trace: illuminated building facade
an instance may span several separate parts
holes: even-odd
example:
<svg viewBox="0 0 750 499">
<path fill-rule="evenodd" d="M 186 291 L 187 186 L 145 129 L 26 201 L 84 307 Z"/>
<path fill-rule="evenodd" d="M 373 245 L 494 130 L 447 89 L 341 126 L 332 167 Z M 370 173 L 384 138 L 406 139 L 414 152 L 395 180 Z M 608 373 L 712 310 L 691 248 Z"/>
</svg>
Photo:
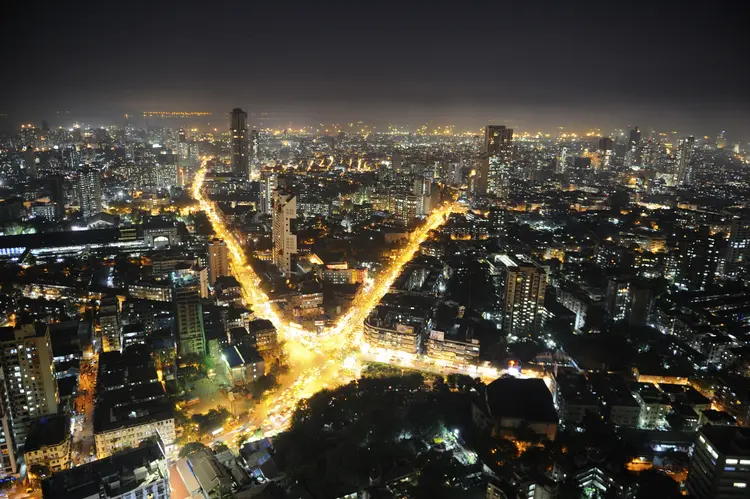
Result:
<svg viewBox="0 0 750 499">
<path fill-rule="evenodd" d="M 723 499 L 748 497 L 750 486 L 750 429 L 742 427 L 706 425 L 699 430 L 696 437 L 690 462 L 686 486 L 691 496 L 700 499 Z"/>
<path fill-rule="evenodd" d="M 106 352 L 122 350 L 122 339 L 120 315 L 120 306 L 117 297 L 109 297 L 103 299 L 100 305 L 99 312 L 99 321 L 101 330 L 102 344 L 102 351 Z"/>
<path fill-rule="evenodd" d="M 57 472 L 69 468 L 71 459 L 71 439 L 70 416 L 63 414 L 53 416 L 43 417 L 32 422 L 24 447 L 24 460 L 27 468 L 37 465 L 46 466 L 51 472 Z"/>
<path fill-rule="evenodd" d="M 485 129 L 484 156 L 478 173 L 477 190 L 478 194 L 485 194 L 497 197 L 501 199 L 507 199 L 511 167 L 513 130 L 500 125 L 487 125 Z"/>
<path fill-rule="evenodd" d="M 546 270 L 525 255 L 509 255 L 503 254 L 494 256 L 495 273 L 504 289 L 501 305 L 502 321 L 502 328 L 506 333 L 516 336 L 528 336 L 539 332 L 542 325 L 542 311 L 547 282 Z"/>
<path fill-rule="evenodd" d="M 253 130 L 250 132 L 249 155 L 249 160 L 250 176 L 254 178 L 256 174 L 260 168 L 260 134 L 258 130 Z"/>
<path fill-rule="evenodd" d="M 691 136 L 681 140 L 677 153 L 677 184 L 682 185 L 690 184 L 694 181 L 693 160 L 693 154 L 695 138 Z"/>
<path fill-rule="evenodd" d="M 725 258 L 723 264 L 722 274 L 731 279 L 736 279 L 743 275 L 746 271 L 750 262 L 750 220 L 747 219 L 735 218 L 732 222 L 731 230 Z"/>
<path fill-rule="evenodd" d="M 59 396 L 51 346 L 49 328 L 46 324 L 25 324 L 15 328 L 11 327 L 0 328 L 0 370 L 2 374 L 2 413 L 8 416 L 7 428 L 12 434 L 16 445 L 21 445 L 26 439 L 31 421 L 40 417 L 58 413 Z M 3 433 L 7 432 L 5 423 Z"/>
<path fill-rule="evenodd" d="M 429 335 L 425 341 L 425 354 L 432 359 L 437 359 L 449 362 L 454 362 L 459 364 L 470 363 L 479 357 L 480 349 L 480 345 L 479 340 L 463 336 L 457 337 L 448 335 L 443 331 L 431 330 Z"/>
<path fill-rule="evenodd" d="M 229 275 L 228 250 L 225 241 L 218 239 L 214 239 L 208 242 L 208 260 L 209 280 L 211 285 L 215 284 L 218 277 Z"/>
<path fill-rule="evenodd" d="M 272 214 L 273 262 L 283 274 L 287 276 L 291 274 L 293 269 L 293 257 L 297 252 L 297 238 L 294 228 L 294 221 L 297 217 L 296 200 L 296 196 L 292 193 L 283 188 L 278 188 L 273 191 L 272 202 Z"/>
<path fill-rule="evenodd" d="M 102 198 L 101 175 L 98 170 L 91 168 L 87 168 L 80 172 L 78 179 L 77 186 L 79 198 L 79 203 L 83 218 L 87 219 L 102 211 Z"/>
</svg>

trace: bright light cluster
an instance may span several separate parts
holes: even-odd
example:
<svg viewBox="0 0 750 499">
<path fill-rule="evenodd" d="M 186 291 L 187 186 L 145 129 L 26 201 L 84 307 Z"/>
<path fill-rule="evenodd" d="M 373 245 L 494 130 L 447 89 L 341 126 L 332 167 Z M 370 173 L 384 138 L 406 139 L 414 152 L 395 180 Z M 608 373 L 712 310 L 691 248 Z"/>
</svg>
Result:
<svg viewBox="0 0 750 499">
<path fill-rule="evenodd" d="M 361 340 L 362 325 L 365 319 L 388 291 L 403 268 L 414 256 L 431 231 L 441 226 L 452 212 L 460 208 L 458 204 L 450 203 L 433 212 L 422 226 L 411 234 L 406 245 L 398 254 L 390 266 L 381 273 L 376 280 L 368 279 L 361 287 L 348 312 L 342 316 L 334 326 L 320 333 L 305 330 L 297 326 L 293 327 L 284 321 L 261 288 L 261 280 L 252 269 L 237 238 L 226 226 L 225 222 L 213 203 L 206 198 L 202 190 L 207 171 L 206 164 L 208 160 L 204 159 L 202 167 L 193 178 L 192 194 L 211 222 L 216 236 L 226 241 L 232 272 L 241 286 L 245 303 L 252 308 L 256 315 L 271 321 L 285 342 L 290 368 L 290 382 L 256 407 L 252 425 L 254 430 L 260 429 L 263 436 L 272 436 L 288 427 L 291 415 L 299 401 L 309 397 L 319 390 L 351 380 L 355 374 L 352 369 L 356 363 L 354 355 L 363 347 Z"/>
</svg>

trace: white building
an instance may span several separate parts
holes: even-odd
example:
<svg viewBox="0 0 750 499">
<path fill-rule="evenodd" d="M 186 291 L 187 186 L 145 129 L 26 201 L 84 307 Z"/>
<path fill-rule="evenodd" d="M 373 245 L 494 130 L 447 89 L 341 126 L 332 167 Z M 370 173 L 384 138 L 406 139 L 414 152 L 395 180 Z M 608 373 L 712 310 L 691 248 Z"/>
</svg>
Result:
<svg viewBox="0 0 750 499">
<path fill-rule="evenodd" d="M 278 188 L 273 191 L 272 204 L 272 227 L 273 249 L 272 254 L 273 262 L 284 275 L 290 275 L 293 269 L 292 264 L 292 256 L 297 253 L 297 237 L 294 232 L 293 221 L 297 216 L 297 211 L 296 196 L 283 188 Z"/>
</svg>

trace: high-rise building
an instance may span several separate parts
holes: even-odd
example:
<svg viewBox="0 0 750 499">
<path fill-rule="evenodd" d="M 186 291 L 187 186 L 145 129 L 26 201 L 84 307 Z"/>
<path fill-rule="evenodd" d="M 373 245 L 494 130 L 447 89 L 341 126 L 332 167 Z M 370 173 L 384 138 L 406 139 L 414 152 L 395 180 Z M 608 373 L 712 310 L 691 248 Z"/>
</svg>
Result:
<svg viewBox="0 0 750 499">
<path fill-rule="evenodd" d="M 626 155 L 626 166 L 640 165 L 641 161 L 641 132 L 637 126 L 630 129 Z"/>
<path fill-rule="evenodd" d="M 177 287 L 175 290 L 175 297 L 177 333 L 177 350 L 180 357 L 192 354 L 205 355 L 206 350 L 205 345 L 205 333 L 203 321 L 203 313 L 199 290 L 191 286 Z"/>
<path fill-rule="evenodd" d="M 47 324 L 36 323 L 17 326 L 0 328 L 0 370 L 2 374 L 2 395 L 3 431 L 9 430 L 13 435 L 16 445 L 21 445 L 25 442 L 30 423 L 33 419 L 52 414 L 56 414 L 58 410 L 59 398 L 49 331 Z"/>
<path fill-rule="evenodd" d="M 101 175 L 98 170 L 91 168 L 86 168 L 80 172 L 77 185 L 79 198 L 79 204 L 81 208 L 82 215 L 85 220 L 101 212 L 102 210 L 102 198 Z"/>
<path fill-rule="evenodd" d="M 724 239 L 718 234 L 711 234 L 709 226 L 702 226 L 695 230 L 684 229 L 675 233 L 675 238 L 671 243 L 675 248 L 668 263 L 667 276 L 673 280 L 676 285 L 682 289 L 693 290 L 704 290 L 714 282 L 719 268 L 720 255 L 725 254 Z"/>
<path fill-rule="evenodd" d="M 249 161 L 247 131 L 247 113 L 238 107 L 232 110 L 230 123 L 231 143 L 231 165 L 233 173 L 240 177 L 249 178 Z"/>
<path fill-rule="evenodd" d="M 27 145 L 24 151 L 24 168 L 27 174 L 30 178 L 34 179 L 38 178 L 38 173 L 34 148 L 32 145 Z"/>
<path fill-rule="evenodd" d="M 691 497 L 698 499 L 736 499 L 750 497 L 750 428 L 734 426 L 705 425 L 697 432 L 689 467 L 686 487 Z"/>
<path fill-rule="evenodd" d="M 716 147 L 720 149 L 726 147 L 727 142 L 726 131 L 723 131 L 717 136 L 716 141 Z"/>
<path fill-rule="evenodd" d="M 556 162 L 555 169 L 555 173 L 561 174 L 565 172 L 566 169 L 567 153 L 568 150 L 567 147 L 562 147 L 558 155 Z"/>
<path fill-rule="evenodd" d="M 598 146 L 599 164 L 601 169 L 607 169 L 611 166 L 612 160 L 612 155 L 614 146 L 614 142 L 612 138 L 608 137 L 600 137 Z"/>
<path fill-rule="evenodd" d="M 262 171 L 261 176 L 259 190 L 259 201 L 258 212 L 265 214 L 271 214 L 271 209 L 273 193 L 277 186 L 277 181 L 276 176 L 273 172 L 267 171 Z"/>
<path fill-rule="evenodd" d="M 722 276 L 732 279 L 736 279 L 746 274 L 750 263 L 750 219 L 735 218 L 732 223 L 727 250 L 724 258 L 722 272 Z"/>
<path fill-rule="evenodd" d="M 107 297 L 102 299 L 99 309 L 99 321 L 101 329 L 102 347 L 102 352 L 120 351 L 122 347 L 122 337 L 120 311 L 120 305 L 117 297 Z"/>
<path fill-rule="evenodd" d="M 223 276 L 229 275 L 228 250 L 225 241 L 218 239 L 214 239 L 208 242 L 208 260 L 209 280 L 211 285 L 215 285 L 217 278 Z"/>
<path fill-rule="evenodd" d="M 55 220 L 60 221 L 64 219 L 65 215 L 65 200 L 64 181 L 62 176 L 58 175 L 47 177 L 46 182 L 47 182 L 50 200 L 54 205 Z"/>
<path fill-rule="evenodd" d="M 13 432 L 11 411 L 7 405 L 10 400 L 5 392 L 5 372 L 0 367 L 0 479 L 17 475 L 19 464 L 16 457 L 16 446 Z"/>
<path fill-rule="evenodd" d="M 403 165 L 403 156 L 400 152 L 396 151 L 395 150 L 392 154 L 391 165 L 394 170 L 398 172 L 402 171 Z"/>
<path fill-rule="evenodd" d="M 681 140 L 679 146 L 677 153 L 677 184 L 691 184 L 694 178 L 694 174 L 692 160 L 695 138 L 690 136 Z"/>
<path fill-rule="evenodd" d="M 293 255 L 297 253 L 297 238 L 294 225 L 297 214 L 296 203 L 296 196 L 285 188 L 279 187 L 273 191 L 271 211 L 272 211 L 272 226 L 273 252 L 272 256 L 273 262 L 283 274 L 288 276 L 292 273 L 293 265 Z"/>
<path fill-rule="evenodd" d="M 166 163 L 158 163 L 152 166 L 153 172 L 153 179 L 154 187 L 158 190 L 167 190 L 179 186 L 179 170 L 177 164 L 174 162 L 170 162 Z"/>
<path fill-rule="evenodd" d="M 250 174 L 251 178 L 257 178 L 256 175 L 260 168 L 260 135 L 258 130 L 252 130 L 250 134 L 249 155 L 249 162 Z"/>
<path fill-rule="evenodd" d="M 395 218 L 400 221 L 406 226 L 410 223 L 419 215 L 422 210 L 423 202 L 422 198 L 412 194 L 400 193 L 392 196 L 392 202 Z"/>
<path fill-rule="evenodd" d="M 626 319 L 630 305 L 630 284 L 628 280 L 619 278 L 609 280 L 606 294 L 607 312 L 610 318 L 614 321 L 620 321 Z"/>
<path fill-rule="evenodd" d="M 507 198 L 509 185 L 512 154 L 512 144 L 513 130 L 501 125 L 486 125 L 485 132 L 484 157 L 480 165 L 477 182 L 477 192 L 497 197 L 503 199 Z"/>
<path fill-rule="evenodd" d="M 546 270 L 526 255 L 513 255 L 501 254 L 494 257 L 494 263 L 495 269 L 492 273 L 497 277 L 496 281 L 502 289 L 501 296 L 500 311 L 502 315 L 502 328 L 508 334 L 519 337 L 535 335 L 542 329 L 543 305 L 547 282 Z"/>
</svg>

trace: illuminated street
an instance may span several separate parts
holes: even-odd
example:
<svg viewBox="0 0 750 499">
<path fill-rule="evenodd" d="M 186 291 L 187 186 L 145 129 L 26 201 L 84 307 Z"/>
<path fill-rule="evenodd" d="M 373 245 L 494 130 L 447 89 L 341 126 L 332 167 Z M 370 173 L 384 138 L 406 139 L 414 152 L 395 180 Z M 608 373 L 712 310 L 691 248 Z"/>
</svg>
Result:
<svg viewBox="0 0 750 499">
<path fill-rule="evenodd" d="M 257 316 L 271 321 L 285 342 L 289 361 L 290 373 L 281 378 L 282 387 L 270 393 L 254 410 L 249 425 L 240 420 L 237 426 L 215 436 L 212 441 L 226 441 L 246 435 L 269 436 L 284 430 L 299 400 L 306 398 L 323 388 L 336 386 L 354 379 L 355 371 L 344 366 L 345 360 L 357 355 L 367 347 L 361 343 L 361 330 L 364 320 L 387 292 L 404 267 L 414 256 L 431 231 L 441 226 L 452 212 L 459 209 L 458 203 L 447 204 L 432 212 L 425 222 L 411 234 L 406 245 L 401 249 L 391 265 L 380 273 L 377 278 L 368 280 L 361 288 L 355 297 L 351 308 L 339 319 L 335 325 L 319 334 L 289 325 L 280 315 L 260 288 L 260 280 L 247 261 L 244 251 L 234 234 L 229 231 L 213 203 L 208 200 L 203 191 L 203 185 L 207 171 L 206 164 L 208 160 L 204 158 L 202 166 L 193 179 L 192 195 L 211 221 L 215 234 L 226 242 L 232 271 L 241 285 L 245 302 Z M 450 369 L 441 371 L 438 366 L 430 366 L 429 370 L 450 373 L 462 371 Z M 384 355 L 384 362 L 391 362 L 391 356 Z"/>
</svg>

